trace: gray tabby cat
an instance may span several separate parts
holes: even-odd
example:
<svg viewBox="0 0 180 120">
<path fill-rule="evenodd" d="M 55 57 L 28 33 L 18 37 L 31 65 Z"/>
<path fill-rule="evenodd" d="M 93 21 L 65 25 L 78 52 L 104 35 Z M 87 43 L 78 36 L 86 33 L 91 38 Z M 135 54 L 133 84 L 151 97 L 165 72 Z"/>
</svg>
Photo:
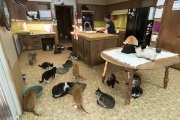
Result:
<svg viewBox="0 0 180 120">
<path fill-rule="evenodd" d="M 98 105 L 108 109 L 112 109 L 115 105 L 115 101 L 114 98 L 106 93 L 104 93 L 98 88 L 95 93 L 97 94 L 95 95 L 98 95 L 97 103 Z"/>
<path fill-rule="evenodd" d="M 29 64 L 32 65 L 33 65 L 36 60 L 37 53 L 29 52 L 28 55 Z"/>
</svg>

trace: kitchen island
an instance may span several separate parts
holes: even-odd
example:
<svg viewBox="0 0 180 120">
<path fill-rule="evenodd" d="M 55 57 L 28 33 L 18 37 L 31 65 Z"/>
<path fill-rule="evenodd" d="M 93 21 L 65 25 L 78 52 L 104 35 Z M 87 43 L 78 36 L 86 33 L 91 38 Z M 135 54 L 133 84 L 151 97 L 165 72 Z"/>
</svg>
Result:
<svg viewBox="0 0 180 120">
<path fill-rule="evenodd" d="M 71 32 L 72 38 L 73 52 L 77 53 L 80 57 L 81 61 L 82 60 L 87 64 L 91 66 L 97 65 L 102 63 L 105 61 L 101 58 L 100 53 L 104 50 L 110 48 L 117 47 L 118 45 L 119 36 L 117 35 L 102 33 L 88 33 L 80 32 L 74 33 L 76 32 Z"/>
</svg>

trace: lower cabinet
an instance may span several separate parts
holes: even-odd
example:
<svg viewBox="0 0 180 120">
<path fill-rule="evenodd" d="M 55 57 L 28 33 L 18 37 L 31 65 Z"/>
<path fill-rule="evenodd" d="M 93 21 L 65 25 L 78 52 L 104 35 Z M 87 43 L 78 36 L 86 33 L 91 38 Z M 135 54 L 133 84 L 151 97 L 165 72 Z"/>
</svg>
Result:
<svg viewBox="0 0 180 120">
<path fill-rule="evenodd" d="M 73 45 L 73 52 L 77 53 L 80 57 L 80 59 L 84 61 L 87 64 L 91 66 L 97 65 L 103 63 L 104 61 L 101 56 L 102 55 L 100 55 L 103 50 L 110 48 L 117 47 L 117 45 L 119 38 L 113 38 L 113 37 L 100 40 L 87 40 L 84 38 L 78 37 L 78 41 L 77 39 L 73 39 L 72 43 Z"/>
<path fill-rule="evenodd" d="M 31 48 L 31 49 L 36 50 L 43 48 L 42 47 L 41 42 L 41 38 L 38 36 L 30 36 L 30 40 L 32 41 Z"/>
<path fill-rule="evenodd" d="M 28 31 L 26 34 L 26 32 L 24 33 L 18 33 L 19 43 L 20 41 L 20 46 L 22 51 L 31 50 L 39 50 L 41 49 L 46 50 L 46 45 L 49 45 L 53 47 L 55 44 L 55 34 L 42 34 L 30 35 Z"/>
</svg>

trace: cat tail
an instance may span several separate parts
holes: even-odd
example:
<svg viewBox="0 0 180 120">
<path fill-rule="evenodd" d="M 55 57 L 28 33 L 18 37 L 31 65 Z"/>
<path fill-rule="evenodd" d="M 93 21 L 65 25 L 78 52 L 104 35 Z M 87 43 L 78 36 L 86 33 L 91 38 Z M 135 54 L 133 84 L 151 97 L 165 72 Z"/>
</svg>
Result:
<svg viewBox="0 0 180 120">
<path fill-rule="evenodd" d="M 44 79 L 43 76 L 41 81 L 38 82 L 41 83 L 45 80 Z"/>
<path fill-rule="evenodd" d="M 119 83 L 118 84 L 120 83 L 116 80 L 115 82 Z"/>
<path fill-rule="evenodd" d="M 42 67 L 42 65 L 37 65 L 40 67 Z"/>
<path fill-rule="evenodd" d="M 32 110 L 33 114 L 38 116 L 42 115 L 38 113 L 34 110 Z"/>
<path fill-rule="evenodd" d="M 87 114 L 91 114 L 87 112 L 81 104 L 80 106 L 78 107 L 86 113 Z"/>
</svg>

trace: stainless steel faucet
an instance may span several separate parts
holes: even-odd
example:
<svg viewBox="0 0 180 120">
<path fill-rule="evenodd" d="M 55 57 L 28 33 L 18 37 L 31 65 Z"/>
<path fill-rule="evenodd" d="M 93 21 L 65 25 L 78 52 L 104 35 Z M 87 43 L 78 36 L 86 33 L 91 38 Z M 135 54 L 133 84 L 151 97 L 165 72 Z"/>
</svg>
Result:
<svg viewBox="0 0 180 120">
<path fill-rule="evenodd" d="M 92 28 L 89 22 L 87 20 L 84 24 L 84 31 L 86 31 L 85 26 L 87 22 L 89 24 L 89 28 L 92 32 Z"/>
</svg>

